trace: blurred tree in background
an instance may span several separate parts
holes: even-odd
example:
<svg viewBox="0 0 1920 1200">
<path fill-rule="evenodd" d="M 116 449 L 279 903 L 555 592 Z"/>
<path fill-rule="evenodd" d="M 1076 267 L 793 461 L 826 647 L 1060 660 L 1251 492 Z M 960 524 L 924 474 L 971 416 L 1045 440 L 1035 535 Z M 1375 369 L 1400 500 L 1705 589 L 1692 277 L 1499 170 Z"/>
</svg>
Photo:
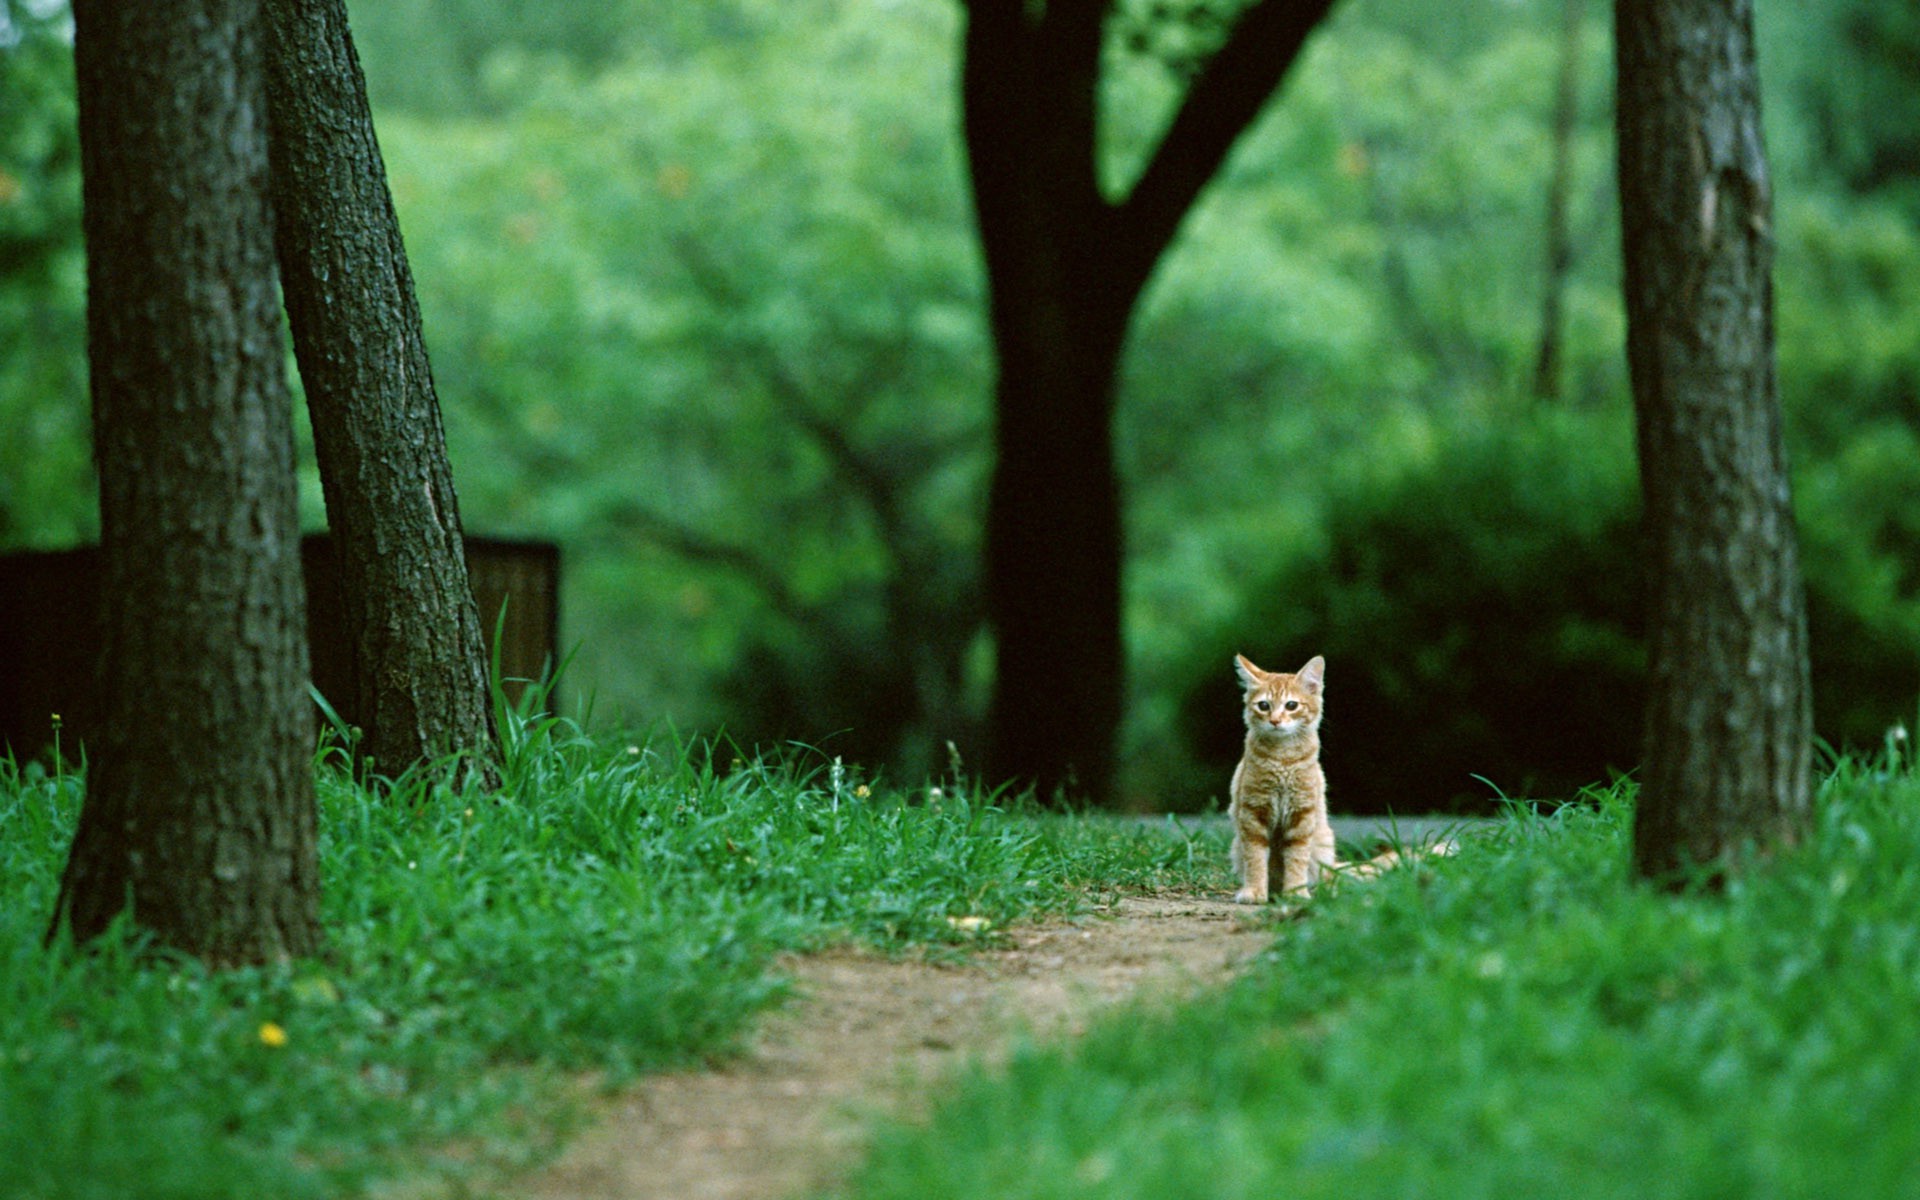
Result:
<svg viewBox="0 0 1920 1200">
<path fill-rule="evenodd" d="M 580 647 L 567 686 L 599 722 L 809 742 L 912 778 L 947 765 L 946 741 L 977 763 L 993 670 L 979 567 L 993 424 L 986 291 L 962 154 L 957 0 L 624 0 L 506 10 L 474 0 L 387 0 L 350 6 L 420 299 L 466 525 L 475 532 L 555 537 L 567 550 L 563 640 Z M 1197 808 L 1222 797 L 1237 742 L 1231 651 L 1282 662 L 1329 656 L 1328 766 L 1337 809 L 1467 806 L 1489 788 L 1556 796 L 1632 763 L 1644 668 L 1637 621 L 1637 518 L 1613 180 L 1608 13 L 1583 6 L 1568 157 L 1558 403 L 1535 400 L 1565 0 L 1340 4 L 1201 198 L 1142 296 L 1119 373 L 1114 438 L 1125 538 L 1120 800 L 1143 807 Z M 1818 11 L 1762 8 L 1759 47 L 1774 172 L 1779 375 L 1807 577 L 1816 731 L 1832 741 L 1874 742 L 1920 698 L 1920 236 L 1911 164 L 1912 25 L 1906 0 L 1841 0 Z M 58 0 L 4 0 L 0 141 L 0 535 L 7 545 L 60 545 L 91 536 L 70 66 Z M 1100 86 L 1107 187 L 1144 159 L 1185 84 L 1176 44 L 1136 54 L 1115 33 Z M 310 524 L 322 513 L 310 459 L 303 495 Z"/>
</svg>

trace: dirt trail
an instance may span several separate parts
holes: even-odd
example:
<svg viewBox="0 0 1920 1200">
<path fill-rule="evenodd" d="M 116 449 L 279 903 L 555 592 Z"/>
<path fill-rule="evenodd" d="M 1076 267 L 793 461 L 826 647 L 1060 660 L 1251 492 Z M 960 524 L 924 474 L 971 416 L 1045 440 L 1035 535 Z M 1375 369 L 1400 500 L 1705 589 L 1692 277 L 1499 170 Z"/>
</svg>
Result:
<svg viewBox="0 0 1920 1200">
<path fill-rule="evenodd" d="M 999 1057 L 1022 1033 L 1070 1037 L 1100 1008 L 1136 995 L 1171 994 L 1221 980 L 1267 943 L 1248 912 L 1218 898 L 1123 898 L 1113 910 L 1069 922 L 1013 931 L 1009 947 L 980 953 L 964 965 L 892 962 L 850 951 L 796 958 L 785 964 L 800 994 L 765 1022 L 745 1055 L 720 1069 L 653 1076 L 610 1102 L 600 1117 L 548 1169 L 500 1190 L 502 1194 L 534 1200 L 777 1200 L 834 1182 L 858 1157 L 863 1120 L 875 1114 L 913 1112 L 928 1083 L 964 1060 Z"/>
</svg>

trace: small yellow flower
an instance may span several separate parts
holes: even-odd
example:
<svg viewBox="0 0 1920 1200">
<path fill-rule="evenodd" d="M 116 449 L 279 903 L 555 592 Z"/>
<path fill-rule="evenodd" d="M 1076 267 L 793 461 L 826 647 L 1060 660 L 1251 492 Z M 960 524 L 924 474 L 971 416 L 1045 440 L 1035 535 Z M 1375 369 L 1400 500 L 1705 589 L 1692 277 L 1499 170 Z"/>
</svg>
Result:
<svg viewBox="0 0 1920 1200">
<path fill-rule="evenodd" d="M 857 786 L 854 790 L 854 796 L 858 799 L 866 799 L 870 794 L 869 788 L 863 784 Z"/>
<path fill-rule="evenodd" d="M 258 1032 L 258 1036 L 261 1043 L 270 1048 L 280 1048 L 286 1046 L 289 1037 L 283 1027 L 272 1021 L 262 1022 Z"/>
</svg>

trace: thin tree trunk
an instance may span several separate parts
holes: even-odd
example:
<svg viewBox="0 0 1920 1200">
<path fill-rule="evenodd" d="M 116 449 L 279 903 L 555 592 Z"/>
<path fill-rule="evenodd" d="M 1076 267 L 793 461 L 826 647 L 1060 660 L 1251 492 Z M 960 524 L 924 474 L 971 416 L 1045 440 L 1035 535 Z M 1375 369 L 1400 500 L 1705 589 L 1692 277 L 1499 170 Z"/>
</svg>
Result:
<svg viewBox="0 0 1920 1200">
<path fill-rule="evenodd" d="M 1578 67 L 1583 0 L 1563 0 L 1559 68 L 1552 120 L 1552 161 L 1546 217 L 1546 271 L 1543 291 L 1542 320 L 1533 385 L 1534 396 L 1546 400 L 1558 400 L 1562 393 L 1562 345 L 1564 296 L 1573 258 L 1569 213 L 1574 135 L 1578 108 Z"/>
<path fill-rule="evenodd" d="M 1617 19 L 1620 178 L 1630 370 L 1634 394 L 1650 569 L 1650 684 L 1634 858 L 1641 874 L 1668 881 L 1689 865 L 1724 869 L 1743 844 L 1790 844 L 1809 822 L 1810 709 L 1805 618 L 1773 360 L 1770 184 L 1762 140 L 1750 3 L 1745 0 L 1618 0 Z"/>
<path fill-rule="evenodd" d="M 362 74 L 340 0 L 265 0 L 273 194 L 283 289 L 310 414 L 352 647 L 355 683 L 351 696 L 329 698 L 347 720 L 365 730 L 361 750 L 388 773 L 454 751 L 489 763 L 495 735 L 480 620 L 468 579 L 455 491 L 416 296 L 370 115 Z"/>
<path fill-rule="evenodd" d="M 290 418 L 275 288 L 257 2 L 194 0 L 158 7 L 80 0 L 74 4 L 88 274 L 88 328 L 104 573 L 103 726 L 91 748 L 87 795 L 52 920 L 82 939 L 99 934 L 122 909 L 169 944 L 221 966 L 312 954 L 320 941 L 311 734 Z"/>
</svg>

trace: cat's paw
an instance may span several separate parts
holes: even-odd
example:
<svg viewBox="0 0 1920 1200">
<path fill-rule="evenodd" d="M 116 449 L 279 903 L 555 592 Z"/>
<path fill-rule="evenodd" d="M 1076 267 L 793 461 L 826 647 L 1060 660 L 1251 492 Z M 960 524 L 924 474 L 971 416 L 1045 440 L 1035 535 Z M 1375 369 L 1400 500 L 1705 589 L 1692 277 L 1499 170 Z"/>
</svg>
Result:
<svg viewBox="0 0 1920 1200">
<path fill-rule="evenodd" d="M 1264 904 L 1267 900 L 1267 896 L 1264 890 L 1256 890 L 1250 887 L 1243 887 L 1233 896 L 1233 902 L 1239 904 Z"/>
</svg>

